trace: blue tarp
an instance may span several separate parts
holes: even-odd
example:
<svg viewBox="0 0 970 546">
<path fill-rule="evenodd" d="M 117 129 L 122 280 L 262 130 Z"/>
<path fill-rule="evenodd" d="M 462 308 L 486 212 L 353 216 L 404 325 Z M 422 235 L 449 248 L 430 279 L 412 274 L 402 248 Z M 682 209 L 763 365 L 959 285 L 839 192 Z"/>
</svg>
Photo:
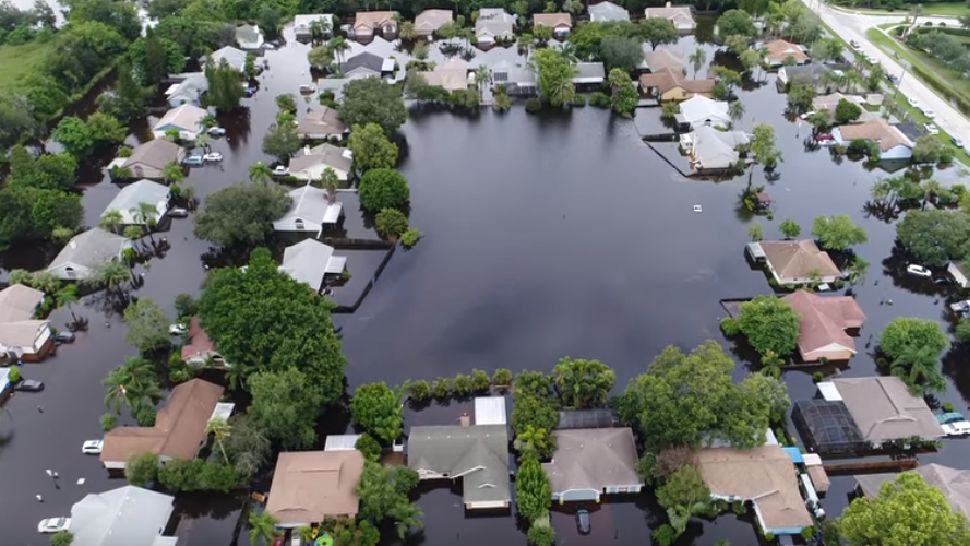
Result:
<svg viewBox="0 0 970 546">
<path fill-rule="evenodd" d="M 804 462 L 802 454 L 799 448 L 795 447 L 787 447 L 782 449 L 784 449 L 792 460 L 794 464 L 803 464 Z"/>
</svg>

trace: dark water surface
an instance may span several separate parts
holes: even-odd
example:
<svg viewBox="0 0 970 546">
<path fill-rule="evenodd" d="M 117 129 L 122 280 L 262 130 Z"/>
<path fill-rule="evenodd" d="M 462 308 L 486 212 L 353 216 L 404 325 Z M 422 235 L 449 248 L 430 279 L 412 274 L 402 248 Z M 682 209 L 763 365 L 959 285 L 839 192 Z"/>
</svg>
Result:
<svg viewBox="0 0 970 546">
<path fill-rule="evenodd" d="M 658 110 L 640 110 L 634 122 L 591 107 L 559 115 L 528 116 L 520 106 L 505 114 L 486 112 L 475 118 L 416 111 L 402 130 L 409 151 L 401 168 L 412 184 L 411 219 L 424 236 L 415 249 L 396 253 L 357 312 L 335 317 L 343 332 L 350 384 L 448 376 L 474 368 L 550 369 L 561 355 L 602 359 L 616 370 L 618 390 L 669 343 L 688 349 L 706 339 L 718 339 L 738 355 L 737 379 L 752 367 L 718 331 L 719 299 L 770 293 L 764 274 L 751 269 L 742 255 L 750 223 L 737 209 L 748 175 L 720 182 L 685 179 L 658 154 L 670 154 L 679 165 L 672 143 L 649 148 L 637 134 L 657 126 Z M 90 320 L 90 330 L 43 364 L 26 366 L 24 375 L 47 382 L 46 392 L 16 394 L 0 421 L 0 522 L 3 545 L 47 545 L 49 541 L 34 531 L 39 518 L 65 515 L 84 494 L 123 485 L 123 479 L 109 479 L 95 457 L 80 454 L 82 440 L 99 437 L 106 372 L 136 351 L 124 342 L 125 326 L 99 294 L 75 308 Z M 792 217 L 808 234 L 813 216 L 847 213 L 865 228 L 871 240 L 856 251 L 872 264 L 864 284 L 855 291 L 868 318 L 846 375 L 861 376 L 875 373 L 869 340 L 893 318 L 903 315 L 943 321 L 944 294 L 898 274 L 903 264 L 893 256 L 894 226 L 864 214 L 872 182 L 885 174 L 846 160 L 837 165 L 826 151 L 807 152 L 802 142 L 810 130 L 783 119 L 784 97 L 775 91 L 772 74 L 767 85 L 741 93 L 747 112 L 740 125 L 748 130 L 757 120 L 773 123 L 785 159 L 770 183 L 758 167 L 752 179 L 773 197 L 774 222 L 760 218 L 768 238 L 779 236 L 778 223 Z M 188 180 L 200 197 L 245 178 L 252 162 L 272 160 L 260 151 L 261 138 L 275 115 L 274 97 L 309 81 L 305 46 L 294 43 L 265 55 L 271 68 L 260 80 L 262 87 L 241 112 L 219 118 L 230 131 L 228 140 L 213 140 L 213 149 L 227 155 L 224 164 L 192 170 Z M 464 518 L 458 495 L 444 488 L 421 493 L 426 529 L 409 543 L 424 545 L 526 543 L 513 518 Z M 178 292 L 198 294 L 210 246 L 191 235 L 191 220 L 175 220 L 166 235 L 173 248 L 141 270 L 147 282 L 134 294 L 156 300 L 173 314 L 172 303 Z M 555 511 L 553 518 L 560 544 L 649 544 L 649 531 L 664 522 L 648 494 L 636 501 L 603 504 L 591 513 L 592 535 L 576 535 L 572 513 Z M 232 545 L 242 498 L 179 498 L 186 545 Z M 726 514 L 713 523 L 696 521 L 678 544 L 712 545 L 721 537 L 738 546 L 757 542 L 751 523 Z M 119 187 L 96 176 L 82 181 L 87 224 L 93 225 Z M 945 369 L 955 379 L 941 397 L 966 410 L 970 387 L 965 354 L 948 354 Z M 16 267 L 41 268 L 56 250 L 26 245 L 0 255 L 2 274 Z M 920 459 L 967 468 L 968 441 L 947 440 L 943 451 Z M 412 422 L 450 424 L 467 406 L 455 404 L 427 409 Z M 844 507 L 852 478 L 836 478 L 823 506 L 834 516 Z M 794 400 L 813 396 L 810 374 L 791 370 L 783 375 Z M 962 175 L 953 167 L 936 175 L 949 183 Z M 45 468 L 60 472 L 59 490 L 45 474 Z M 513 50 L 495 50 L 482 59 L 515 55 Z M 51 316 L 58 327 L 69 317 L 62 309 Z M 344 416 L 321 428 L 344 428 Z M 687 38 L 680 47 L 689 54 L 694 44 Z M 248 542 L 243 530 L 237 544 Z"/>
</svg>

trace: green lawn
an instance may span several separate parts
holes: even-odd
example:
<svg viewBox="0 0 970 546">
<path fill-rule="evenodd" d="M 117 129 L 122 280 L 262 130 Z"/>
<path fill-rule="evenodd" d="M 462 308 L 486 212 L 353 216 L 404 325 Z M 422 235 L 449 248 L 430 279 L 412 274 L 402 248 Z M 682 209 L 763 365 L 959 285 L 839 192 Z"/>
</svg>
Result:
<svg viewBox="0 0 970 546">
<path fill-rule="evenodd" d="M 919 51 L 909 48 L 876 29 L 869 29 L 866 34 L 867 38 L 874 44 L 888 54 L 898 59 L 904 59 L 912 65 L 917 65 L 934 80 L 927 83 L 938 92 L 963 98 L 966 102 L 970 102 L 970 80 L 963 79 L 959 74 Z M 906 77 L 923 77 L 909 71 Z"/>
<path fill-rule="evenodd" d="M 17 46 L 6 45 L 0 46 L 0 91 L 16 90 L 22 85 L 21 80 L 35 70 L 44 60 L 47 53 L 51 47 L 50 43 L 40 43 L 33 42 Z"/>
<path fill-rule="evenodd" d="M 958 17 L 964 15 L 970 14 L 970 9 L 965 2 L 940 2 L 936 3 L 926 3 L 922 4 L 921 15 L 946 16 Z M 880 14 L 907 15 L 912 11 L 914 5 L 906 4 L 901 8 L 896 10 L 853 8 L 846 6 L 837 6 L 843 9 L 865 13 Z"/>
</svg>

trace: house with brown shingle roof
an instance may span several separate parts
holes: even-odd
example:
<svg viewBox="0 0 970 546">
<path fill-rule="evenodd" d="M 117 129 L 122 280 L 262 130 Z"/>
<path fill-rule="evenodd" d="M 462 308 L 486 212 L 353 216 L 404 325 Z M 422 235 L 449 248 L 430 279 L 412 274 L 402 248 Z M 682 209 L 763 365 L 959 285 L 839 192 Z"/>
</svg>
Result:
<svg viewBox="0 0 970 546">
<path fill-rule="evenodd" d="M 892 126 L 885 120 L 881 118 L 877 118 L 862 123 L 843 125 L 833 129 L 832 133 L 835 140 L 840 145 L 847 146 L 853 141 L 865 141 L 877 143 L 880 151 L 880 159 L 908 159 L 912 157 L 913 142 L 897 128 Z"/>
<path fill-rule="evenodd" d="M 44 293 L 40 291 L 22 284 L 14 284 L 0 291 L 0 354 L 13 354 L 24 361 L 33 362 L 43 360 L 54 347 L 54 341 L 48 320 L 34 320 L 35 312 L 45 298 Z"/>
<path fill-rule="evenodd" d="M 560 39 L 564 38 L 570 34 L 573 23 L 571 13 L 558 12 L 560 13 L 536 13 L 533 17 L 533 27 L 547 27 L 552 28 L 554 38 Z"/>
<path fill-rule="evenodd" d="M 656 97 L 662 101 L 680 101 L 688 99 L 696 95 L 702 95 L 709 98 L 713 98 L 716 81 L 712 79 L 694 80 L 686 78 L 681 71 L 667 67 L 658 71 L 642 74 L 639 78 L 639 83 L 641 94 L 652 97 Z"/>
<path fill-rule="evenodd" d="M 764 260 L 770 273 L 779 285 L 804 285 L 816 282 L 829 283 L 835 282 L 841 272 L 825 251 L 818 249 L 813 240 L 782 240 L 780 241 L 762 241 L 750 243 L 747 249 L 755 260 Z"/>
<path fill-rule="evenodd" d="M 799 331 L 798 346 L 802 359 L 807 362 L 813 362 L 824 358 L 830 361 L 847 360 L 856 353 L 854 340 L 847 331 L 860 329 L 865 319 L 865 315 L 856 301 L 851 296 L 825 297 L 801 290 L 782 297 L 799 316 Z"/>
<path fill-rule="evenodd" d="M 356 17 L 353 28 L 355 36 L 358 42 L 366 42 L 371 40 L 375 34 L 379 34 L 386 39 L 392 39 L 396 37 L 398 32 L 398 24 L 397 22 L 398 12 L 394 11 L 361 11 L 356 13 Z"/>
<path fill-rule="evenodd" d="M 425 38 L 432 38 L 444 24 L 453 22 L 453 12 L 450 10 L 436 9 L 427 9 L 417 15 L 415 21 L 415 29 L 418 35 Z"/>
<path fill-rule="evenodd" d="M 674 6 L 668 1 L 664 7 L 649 7 L 645 9 L 645 19 L 658 18 L 669 20 L 680 33 L 691 33 L 696 27 L 696 23 L 692 15 L 691 5 L 682 5 Z"/>
<path fill-rule="evenodd" d="M 181 146 L 164 139 L 155 139 L 136 146 L 130 156 L 125 159 L 121 166 L 130 170 L 135 178 L 159 179 L 163 178 L 163 169 L 170 163 L 180 164 L 185 152 Z"/>
<path fill-rule="evenodd" d="M 770 66 L 780 66 L 787 63 L 798 65 L 803 64 L 809 61 L 809 57 L 801 47 L 781 39 L 775 39 L 765 42 L 762 47 L 765 51 L 765 62 Z"/>
<path fill-rule="evenodd" d="M 637 493 L 643 488 L 643 482 L 636 472 L 637 455 L 632 428 L 586 428 L 562 429 L 551 431 L 557 446 L 550 462 L 541 464 L 549 477 L 553 500 L 563 502 L 584 500 L 599 502 L 602 494 Z"/>
<path fill-rule="evenodd" d="M 348 132 L 348 128 L 340 118 L 336 109 L 325 106 L 319 106 L 312 109 L 301 119 L 298 122 L 297 132 L 301 139 L 312 140 L 338 140 L 343 138 Z"/>
<path fill-rule="evenodd" d="M 424 79 L 427 84 L 431 86 L 441 87 L 449 92 L 464 91 L 468 89 L 469 85 L 469 72 L 471 68 L 468 62 L 458 57 L 452 57 L 430 71 L 423 71 L 419 73 Z"/>
<path fill-rule="evenodd" d="M 163 463 L 173 459 L 190 460 L 195 458 L 207 436 L 205 430 L 224 391 L 224 387 L 199 379 L 193 379 L 174 387 L 165 406 L 158 411 L 153 427 L 117 427 L 106 433 L 100 459 L 106 468 L 124 468 L 132 456 L 148 453 L 157 454 Z"/>
<path fill-rule="evenodd" d="M 364 466 L 364 458 L 359 450 L 323 451 L 285 452 L 279 454 L 265 510 L 276 520 L 279 527 L 292 528 L 319 523 L 328 520 L 356 517 L 359 506 L 359 498 L 356 492 Z"/>
<path fill-rule="evenodd" d="M 221 354 L 217 352 L 214 344 L 208 336 L 206 332 L 201 326 L 199 316 L 191 317 L 187 334 L 189 342 L 182 346 L 180 352 L 181 359 L 187 364 L 191 366 L 202 367 L 210 364 L 217 367 L 228 367 L 224 359 Z"/>
<path fill-rule="evenodd" d="M 816 384 L 826 401 L 843 403 L 847 409 L 862 438 L 874 448 L 878 448 L 886 442 L 914 438 L 929 440 L 945 437 L 945 433 L 932 411 L 921 396 L 914 396 L 900 378 L 893 376 L 880 377 L 840 378 Z"/>
</svg>

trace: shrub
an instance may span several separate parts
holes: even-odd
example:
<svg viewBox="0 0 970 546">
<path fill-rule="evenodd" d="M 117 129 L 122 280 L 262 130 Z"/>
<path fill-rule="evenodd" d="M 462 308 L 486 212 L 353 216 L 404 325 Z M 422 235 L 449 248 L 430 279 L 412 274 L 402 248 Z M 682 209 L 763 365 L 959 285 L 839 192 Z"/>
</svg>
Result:
<svg viewBox="0 0 970 546">
<path fill-rule="evenodd" d="M 375 217 L 375 229 L 381 236 L 389 239 L 395 242 L 408 228 L 408 221 L 406 216 L 398 210 L 385 208 Z"/>
<path fill-rule="evenodd" d="M 588 103 L 589 105 L 600 108 L 611 108 L 611 100 L 609 96 L 604 93 L 600 92 L 594 92 L 589 96 Z"/>
<path fill-rule="evenodd" d="M 574 98 L 572 102 L 572 106 L 581 108 L 587 106 L 587 100 L 585 96 L 577 94 Z"/>
<path fill-rule="evenodd" d="M 417 228 L 413 227 L 409 227 L 401 236 L 401 244 L 406 248 L 410 248 L 414 247 L 420 238 L 420 232 Z"/>
<path fill-rule="evenodd" d="M 447 378 L 437 378 L 431 384 L 431 390 L 432 396 L 436 399 L 441 400 L 445 399 L 449 396 L 451 387 L 450 380 Z"/>
<path fill-rule="evenodd" d="M 59 531 L 51 536 L 50 542 L 51 546 L 69 546 L 73 543 L 74 535 L 70 531 L 64 530 L 63 531 Z"/>
<path fill-rule="evenodd" d="M 217 461 L 196 459 L 192 460 L 173 460 L 158 468 L 158 483 L 171 492 L 194 491 L 218 491 L 224 493 L 240 485 L 242 478 L 233 465 Z"/>
<path fill-rule="evenodd" d="M 8 373 L 8 378 L 11 383 L 19 382 L 22 378 L 22 374 L 21 369 L 15 366 L 11 366 Z"/>
<path fill-rule="evenodd" d="M 949 402 L 944 402 L 942 405 L 943 412 L 950 413 L 955 411 L 955 407 L 953 403 Z"/>
<path fill-rule="evenodd" d="M 665 523 L 651 533 L 659 546 L 671 546 L 677 537 L 676 532 L 672 526 L 666 523 Z"/>
<path fill-rule="evenodd" d="M 510 369 L 504 368 L 498 368 L 493 372 L 492 382 L 496 385 L 511 385 L 513 380 L 513 375 Z"/>
<path fill-rule="evenodd" d="M 822 381 L 826 378 L 825 377 L 822 371 L 817 371 L 813 373 L 813 382 L 817 383 Z"/>
<path fill-rule="evenodd" d="M 431 387 L 428 381 L 424 380 L 417 380 L 408 384 L 408 395 L 411 400 L 417 403 L 425 402 L 431 395 Z"/>
<path fill-rule="evenodd" d="M 536 113 L 542 109 L 542 104 L 539 98 L 531 97 L 525 100 L 525 108 L 527 112 L 532 113 Z"/>
<path fill-rule="evenodd" d="M 128 461 L 123 473 L 130 484 L 141 487 L 146 487 L 150 484 L 155 481 L 158 476 L 159 459 L 157 454 L 152 453 L 143 453 L 143 454 L 132 456 Z"/>
<path fill-rule="evenodd" d="M 454 379 L 454 394 L 460 397 L 470 395 L 474 389 L 472 379 L 468 376 L 459 372 Z"/>
<path fill-rule="evenodd" d="M 365 432 L 366 433 L 361 434 L 355 445 L 356 449 L 362 453 L 366 460 L 379 461 L 382 453 L 382 448 L 378 441 Z"/>
<path fill-rule="evenodd" d="M 372 212 L 403 207 L 409 201 L 409 190 L 407 179 L 397 170 L 389 168 L 375 168 L 369 170 L 362 176 L 359 186 L 359 196 L 361 204 L 365 209 Z"/>
<path fill-rule="evenodd" d="M 100 418 L 100 424 L 104 432 L 110 431 L 118 425 L 118 418 L 115 414 L 105 413 Z"/>
<path fill-rule="evenodd" d="M 720 321 L 720 329 L 726 336 L 731 337 L 739 334 L 741 330 L 740 331 L 740 326 L 737 320 L 733 318 L 725 318 Z"/>
<path fill-rule="evenodd" d="M 473 390 L 477 393 L 483 393 L 488 392 L 491 386 L 491 381 L 489 376 L 485 371 L 476 368 L 471 370 L 471 378 Z"/>
</svg>

